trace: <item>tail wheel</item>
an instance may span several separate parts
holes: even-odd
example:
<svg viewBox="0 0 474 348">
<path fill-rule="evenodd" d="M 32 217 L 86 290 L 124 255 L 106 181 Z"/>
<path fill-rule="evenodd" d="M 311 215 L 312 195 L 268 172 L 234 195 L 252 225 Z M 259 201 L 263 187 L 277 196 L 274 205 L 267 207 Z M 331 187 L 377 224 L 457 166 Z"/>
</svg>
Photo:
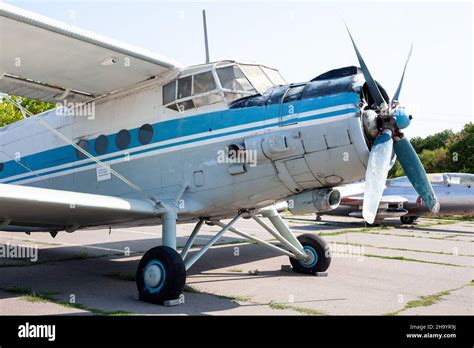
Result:
<svg viewBox="0 0 474 348">
<path fill-rule="evenodd" d="M 295 272 L 306 274 L 313 274 L 316 272 L 323 272 L 327 270 L 331 262 L 331 255 L 329 247 L 326 241 L 317 235 L 309 234 L 304 234 L 298 237 L 298 238 L 308 256 L 307 260 L 301 261 L 290 257 L 290 262 Z"/>
<path fill-rule="evenodd" d="M 156 304 L 163 304 L 164 301 L 177 299 L 181 295 L 185 285 L 186 277 L 186 271 L 184 263 L 180 255 L 174 249 L 164 246 L 158 246 L 147 251 L 142 258 L 139 263 L 136 276 L 136 282 L 140 300 Z"/>
</svg>

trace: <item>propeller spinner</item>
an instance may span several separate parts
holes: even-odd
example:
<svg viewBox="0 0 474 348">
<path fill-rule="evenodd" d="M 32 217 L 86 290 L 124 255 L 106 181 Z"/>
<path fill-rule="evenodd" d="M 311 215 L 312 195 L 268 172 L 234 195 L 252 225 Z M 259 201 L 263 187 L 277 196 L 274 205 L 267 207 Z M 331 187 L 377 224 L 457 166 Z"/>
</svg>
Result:
<svg viewBox="0 0 474 348">
<path fill-rule="evenodd" d="M 366 172 L 363 208 L 363 216 L 366 222 L 372 224 L 375 220 L 387 177 L 391 166 L 392 151 L 394 151 L 409 180 L 429 209 L 434 213 L 439 212 L 439 204 L 424 168 L 410 142 L 399 130 L 409 126 L 411 119 L 403 107 L 399 105 L 399 98 L 407 66 L 414 46 L 411 46 L 398 87 L 391 102 L 385 100 L 362 57 L 346 24 L 347 30 L 356 54 L 369 91 L 376 104 L 375 111 L 380 125 L 376 136 L 372 145 Z"/>
</svg>

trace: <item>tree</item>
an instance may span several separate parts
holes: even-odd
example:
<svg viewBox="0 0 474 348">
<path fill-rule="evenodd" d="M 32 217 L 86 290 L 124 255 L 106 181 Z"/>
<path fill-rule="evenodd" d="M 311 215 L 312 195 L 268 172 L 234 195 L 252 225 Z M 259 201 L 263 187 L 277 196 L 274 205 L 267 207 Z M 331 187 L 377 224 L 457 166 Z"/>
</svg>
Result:
<svg viewBox="0 0 474 348">
<path fill-rule="evenodd" d="M 8 99 L 0 96 L 0 127 L 16 122 L 24 118 L 23 117 L 20 111 L 16 105 L 15 105 Z M 27 110 L 33 114 L 37 114 L 51 109 L 55 107 L 55 105 L 50 103 L 40 101 L 24 97 L 9 96 Z"/>
<path fill-rule="evenodd" d="M 417 137 L 413 137 L 410 141 L 414 148 L 417 153 L 420 154 L 425 150 L 435 150 L 439 148 L 444 147 L 449 138 L 453 136 L 454 134 L 452 130 L 444 130 L 444 131 L 436 133 L 425 138 Z"/>
<path fill-rule="evenodd" d="M 460 172 L 470 173 L 474 173 L 474 123 L 472 122 L 465 125 L 461 131 L 450 138 L 447 143 L 447 150 L 449 158 L 451 165 L 451 171 Z"/>
<path fill-rule="evenodd" d="M 457 172 L 474 173 L 474 124 L 468 122 L 460 132 L 456 133 L 450 130 L 446 130 L 429 136 L 425 138 L 417 137 L 412 138 L 411 142 L 421 161 L 427 173 L 446 172 Z M 404 176 L 405 174 L 398 161 L 397 161 L 389 173 L 389 178 Z"/>
</svg>

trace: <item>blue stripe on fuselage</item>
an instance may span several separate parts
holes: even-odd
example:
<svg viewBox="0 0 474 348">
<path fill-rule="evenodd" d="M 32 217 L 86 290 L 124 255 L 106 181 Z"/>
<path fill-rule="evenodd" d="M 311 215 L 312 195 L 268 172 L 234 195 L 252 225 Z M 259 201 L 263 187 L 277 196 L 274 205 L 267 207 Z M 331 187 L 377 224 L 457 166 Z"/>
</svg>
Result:
<svg viewBox="0 0 474 348">
<path fill-rule="evenodd" d="M 214 112 L 164 121 L 153 124 L 154 134 L 152 143 L 156 143 L 176 139 L 174 143 L 130 151 L 130 155 L 136 155 L 142 153 L 204 140 L 270 127 L 279 125 L 276 123 L 217 134 L 211 134 L 210 130 L 215 131 L 237 126 L 258 122 L 279 117 L 280 104 L 273 105 L 223 110 Z M 67 145 L 23 157 L 21 162 L 33 171 L 45 169 L 80 161 L 77 157 L 75 149 L 71 146 Z M 358 104 L 360 96 L 356 93 L 344 93 L 342 94 L 291 102 L 295 105 L 295 112 L 299 113 L 347 104 Z M 14 161 L 9 161 L 4 164 L 4 169 L 0 174 L 1 179 L 26 173 L 29 171 Z M 128 150 L 143 146 L 138 141 L 138 127 L 130 130 L 131 141 Z M 120 151 L 115 144 L 116 133 L 109 135 L 109 148 L 106 156 Z M 90 165 L 92 161 L 88 161 L 75 166 L 49 171 L 40 175 L 47 175 L 74 168 L 79 168 Z M 349 111 L 344 110 L 339 112 L 332 112 L 301 119 L 299 121 L 335 116 Z M 179 138 L 207 132 L 211 135 L 183 141 Z M 94 139 L 89 139 L 89 150 L 91 154 L 96 155 L 94 148 Z M 9 181 L 7 183 L 34 178 L 35 174 Z M 124 156 L 123 154 L 106 158 L 104 163 Z"/>
</svg>

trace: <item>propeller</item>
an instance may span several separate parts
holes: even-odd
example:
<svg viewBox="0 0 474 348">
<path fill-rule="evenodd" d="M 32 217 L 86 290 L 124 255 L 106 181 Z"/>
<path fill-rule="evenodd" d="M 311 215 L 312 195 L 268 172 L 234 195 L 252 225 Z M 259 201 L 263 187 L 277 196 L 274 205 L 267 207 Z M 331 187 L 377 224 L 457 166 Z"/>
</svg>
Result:
<svg viewBox="0 0 474 348">
<path fill-rule="evenodd" d="M 400 130 L 409 126 L 412 117 L 406 113 L 405 108 L 399 105 L 399 98 L 405 75 L 406 69 L 412 53 L 413 47 L 412 43 L 399 84 L 389 107 L 378 86 L 371 74 L 346 24 L 347 30 L 356 54 L 365 80 L 370 93 L 376 104 L 376 110 L 378 121 L 378 134 L 372 144 L 366 171 L 363 210 L 363 218 L 371 225 L 375 220 L 389 171 L 393 163 L 391 154 L 395 153 L 408 178 L 428 208 L 434 213 L 438 212 L 440 206 L 423 166 L 410 142 Z"/>
<path fill-rule="evenodd" d="M 410 49 L 407 59 L 405 63 L 404 69 L 399 84 L 395 93 L 392 99 L 392 107 L 395 107 L 399 100 L 399 97 L 403 83 L 407 66 L 411 56 L 413 49 L 413 44 L 412 42 Z"/>
</svg>

